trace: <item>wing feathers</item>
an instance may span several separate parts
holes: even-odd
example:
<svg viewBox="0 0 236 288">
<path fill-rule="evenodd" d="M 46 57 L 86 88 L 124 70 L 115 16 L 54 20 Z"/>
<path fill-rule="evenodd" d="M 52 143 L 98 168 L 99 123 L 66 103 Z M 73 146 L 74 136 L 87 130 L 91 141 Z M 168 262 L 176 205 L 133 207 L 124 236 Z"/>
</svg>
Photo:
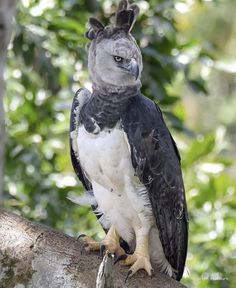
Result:
<svg viewBox="0 0 236 288">
<path fill-rule="evenodd" d="M 85 175 L 80 165 L 78 157 L 77 138 L 78 135 L 79 117 L 80 110 L 84 104 L 88 101 L 90 96 L 90 92 L 86 89 L 79 89 L 76 93 L 74 97 L 71 109 L 70 126 L 70 152 L 72 164 L 76 174 L 80 180 L 87 191 L 92 189 L 92 185 L 91 184 Z"/>
<path fill-rule="evenodd" d="M 162 243 L 165 255 L 167 259 L 176 272 L 176 279 L 180 280 L 182 276 L 186 259 L 188 235 L 188 229 L 187 210 L 180 164 L 180 159 L 176 145 L 165 124 L 159 108 L 151 101 L 141 95 L 135 98 L 122 116 L 122 120 L 123 126 L 128 138 L 131 150 L 132 163 L 140 180 L 147 188 L 153 211 L 160 234 L 160 239 Z"/>
</svg>

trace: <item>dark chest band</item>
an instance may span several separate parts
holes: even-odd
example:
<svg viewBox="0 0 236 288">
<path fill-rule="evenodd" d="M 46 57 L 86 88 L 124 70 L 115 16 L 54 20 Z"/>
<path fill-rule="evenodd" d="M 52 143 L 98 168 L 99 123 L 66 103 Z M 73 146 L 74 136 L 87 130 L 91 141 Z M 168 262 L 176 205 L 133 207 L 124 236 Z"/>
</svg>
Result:
<svg viewBox="0 0 236 288">
<path fill-rule="evenodd" d="M 133 98 L 140 94 L 140 88 L 135 86 L 133 87 L 128 87 L 115 91 L 111 91 L 104 89 L 94 89 L 92 95 L 90 99 L 82 108 L 80 114 L 80 122 L 84 125 L 86 130 L 90 133 L 97 133 L 96 127 L 99 126 L 99 130 L 103 130 L 105 128 L 112 129 L 120 119 L 121 115 L 130 103 Z"/>
</svg>

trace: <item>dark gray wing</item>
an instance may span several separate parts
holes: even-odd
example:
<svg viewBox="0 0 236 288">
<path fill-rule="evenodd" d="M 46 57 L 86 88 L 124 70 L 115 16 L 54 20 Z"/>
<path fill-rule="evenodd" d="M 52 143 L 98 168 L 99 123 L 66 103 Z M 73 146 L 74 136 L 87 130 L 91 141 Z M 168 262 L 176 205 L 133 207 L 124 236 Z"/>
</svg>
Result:
<svg viewBox="0 0 236 288">
<path fill-rule="evenodd" d="M 70 152 L 72 165 L 76 174 L 83 185 L 86 191 L 90 191 L 92 190 L 92 186 L 90 182 L 87 178 L 80 165 L 78 157 L 78 152 L 76 142 L 77 135 L 79 123 L 79 113 L 81 108 L 89 98 L 89 91 L 85 89 L 82 88 L 77 91 L 73 99 L 71 110 L 70 121 Z"/>
<path fill-rule="evenodd" d="M 184 188 L 180 164 L 180 157 L 175 143 L 165 124 L 159 107 L 146 97 L 139 95 L 133 99 L 131 103 L 123 114 L 122 119 L 123 128 L 127 135 L 131 150 L 132 164 L 141 182 L 146 185 L 159 232 L 165 255 L 170 264 L 176 271 L 176 279 L 180 280 L 182 276 L 186 260 L 188 236 L 188 219 Z"/>
</svg>

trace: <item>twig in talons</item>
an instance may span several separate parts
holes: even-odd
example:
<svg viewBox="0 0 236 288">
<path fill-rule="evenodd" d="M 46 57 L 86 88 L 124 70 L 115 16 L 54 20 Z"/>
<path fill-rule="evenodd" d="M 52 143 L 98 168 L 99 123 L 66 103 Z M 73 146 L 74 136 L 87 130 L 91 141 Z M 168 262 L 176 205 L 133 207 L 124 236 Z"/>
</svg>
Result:
<svg viewBox="0 0 236 288">
<path fill-rule="evenodd" d="M 108 252 L 106 252 L 100 265 L 99 270 L 97 275 L 96 284 L 96 288 L 112 288 L 114 287 L 113 278 L 113 265 L 114 259 L 113 261 L 114 255 L 115 254 L 111 254 Z"/>
</svg>

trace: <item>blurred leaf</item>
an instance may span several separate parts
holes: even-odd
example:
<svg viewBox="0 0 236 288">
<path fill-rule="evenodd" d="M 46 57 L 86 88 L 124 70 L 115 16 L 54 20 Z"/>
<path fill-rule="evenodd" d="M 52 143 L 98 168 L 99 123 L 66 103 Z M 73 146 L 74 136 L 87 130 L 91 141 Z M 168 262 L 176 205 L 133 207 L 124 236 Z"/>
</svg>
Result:
<svg viewBox="0 0 236 288">
<path fill-rule="evenodd" d="M 207 135 L 207 136 L 200 140 L 195 140 L 189 148 L 187 154 L 186 152 L 182 165 L 183 163 L 183 166 L 187 167 L 193 164 L 198 161 L 201 161 L 201 158 L 206 156 L 211 153 L 215 146 L 215 136 L 213 135 Z"/>
<path fill-rule="evenodd" d="M 201 92 L 207 95 L 209 94 L 208 90 L 206 88 L 203 83 L 203 81 L 197 80 L 188 80 L 187 84 L 188 82 L 188 84 L 194 92 L 198 93 Z"/>
<path fill-rule="evenodd" d="M 166 106 L 172 105 L 179 101 L 179 97 L 173 96 L 168 96 L 166 97 L 160 101 L 160 105 L 168 105 Z"/>
</svg>

